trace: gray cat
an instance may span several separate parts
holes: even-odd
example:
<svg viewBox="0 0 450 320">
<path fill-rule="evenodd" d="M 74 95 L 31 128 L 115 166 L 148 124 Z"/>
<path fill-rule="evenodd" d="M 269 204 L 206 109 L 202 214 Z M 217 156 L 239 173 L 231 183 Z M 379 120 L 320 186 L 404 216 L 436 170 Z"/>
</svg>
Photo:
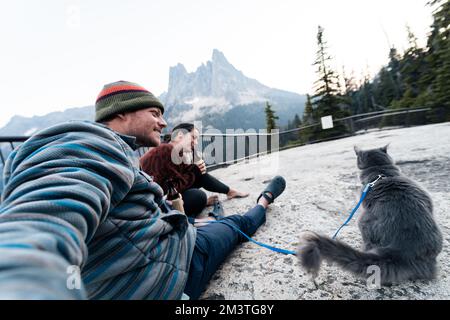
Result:
<svg viewBox="0 0 450 320">
<path fill-rule="evenodd" d="M 432 201 L 427 192 L 414 182 L 401 174 L 399 169 L 388 154 L 387 147 L 365 151 L 355 148 L 358 167 L 361 171 L 360 178 L 363 186 L 375 180 L 379 174 L 383 176 L 368 193 L 362 204 L 365 210 L 361 211 L 358 223 L 363 241 L 363 251 L 356 250 L 344 243 L 312 232 L 303 233 L 297 255 L 301 264 L 313 277 L 317 276 L 322 260 L 332 262 L 360 277 L 367 277 L 368 267 L 374 265 L 379 267 L 381 272 L 381 284 L 391 284 L 409 280 L 422 279 L 434 279 L 436 274 L 436 258 L 442 249 L 442 235 L 433 217 L 433 208 Z"/>
</svg>

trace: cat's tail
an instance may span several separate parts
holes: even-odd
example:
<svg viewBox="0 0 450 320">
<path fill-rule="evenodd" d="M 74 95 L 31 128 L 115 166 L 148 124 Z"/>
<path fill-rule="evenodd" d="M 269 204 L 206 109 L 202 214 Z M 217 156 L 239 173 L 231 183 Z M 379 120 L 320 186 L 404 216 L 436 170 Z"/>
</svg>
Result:
<svg viewBox="0 0 450 320">
<path fill-rule="evenodd" d="M 380 283 L 383 284 L 396 283 L 410 279 L 430 279 L 434 277 L 434 265 L 428 264 L 414 266 L 402 259 L 402 255 L 397 251 L 387 248 L 380 248 L 372 251 L 366 252 L 359 251 L 342 242 L 323 236 L 311 232 L 307 232 L 302 235 L 297 254 L 301 264 L 306 271 L 315 277 L 319 272 L 322 260 L 335 263 L 344 269 L 360 277 L 366 278 L 372 274 L 374 269 L 379 267 Z"/>
</svg>

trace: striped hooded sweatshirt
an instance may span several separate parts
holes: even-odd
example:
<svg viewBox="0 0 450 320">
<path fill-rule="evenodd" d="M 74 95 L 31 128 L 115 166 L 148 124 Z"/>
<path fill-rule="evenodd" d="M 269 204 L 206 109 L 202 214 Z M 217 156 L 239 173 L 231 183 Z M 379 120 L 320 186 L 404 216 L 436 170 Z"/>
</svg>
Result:
<svg viewBox="0 0 450 320">
<path fill-rule="evenodd" d="M 4 187 L 0 209 L 0 299 L 181 299 L 185 287 L 196 236 L 195 228 L 189 224 L 185 215 L 177 211 L 162 213 L 159 207 L 163 195 L 161 187 L 139 168 L 139 161 L 132 152 L 136 147 L 134 137 L 121 135 L 100 124 L 84 121 L 72 121 L 40 131 L 25 142 L 9 156 L 4 169 Z"/>
</svg>

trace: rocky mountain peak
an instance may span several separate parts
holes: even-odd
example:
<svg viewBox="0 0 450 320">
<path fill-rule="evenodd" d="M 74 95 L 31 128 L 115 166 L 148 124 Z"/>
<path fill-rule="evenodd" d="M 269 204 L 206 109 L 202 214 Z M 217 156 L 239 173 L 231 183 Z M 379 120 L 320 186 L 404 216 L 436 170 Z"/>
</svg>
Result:
<svg viewBox="0 0 450 320">
<path fill-rule="evenodd" d="M 224 54 L 220 51 L 216 49 L 214 49 L 212 55 L 212 60 L 211 60 L 213 65 L 220 65 L 230 67 L 235 70 L 235 68 L 229 63 Z"/>
<path fill-rule="evenodd" d="M 168 91 L 164 93 L 159 97 L 166 107 L 168 121 L 173 123 L 191 121 L 195 119 L 206 118 L 211 121 L 227 114 L 231 115 L 236 107 L 243 108 L 249 107 L 263 110 L 266 101 L 271 101 L 278 109 L 280 115 L 289 113 L 288 109 L 296 105 L 297 111 L 303 107 L 303 98 L 298 94 L 270 88 L 253 79 L 248 77 L 230 63 L 221 51 L 214 49 L 210 60 L 202 64 L 193 72 L 189 73 L 183 65 L 179 63 L 170 68 L 169 85 Z M 282 111 L 284 107 L 287 111 Z"/>
<path fill-rule="evenodd" d="M 195 72 L 188 73 L 183 65 L 179 63 L 175 66 L 170 68 L 168 93 L 164 96 L 166 105 L 170 108 L 171 105 L 182 104 L 195 104 L 199 107 L 221 105 L 236 105 L 249 103 L 260 100 L 269 88 L 264 86 L 255 80 L 246 77 L 242 72 L 238 70 L 229 62 L 221 51 L 214 49 L 211 60 L 206 63 L 199 66 Z"/>
</svg>

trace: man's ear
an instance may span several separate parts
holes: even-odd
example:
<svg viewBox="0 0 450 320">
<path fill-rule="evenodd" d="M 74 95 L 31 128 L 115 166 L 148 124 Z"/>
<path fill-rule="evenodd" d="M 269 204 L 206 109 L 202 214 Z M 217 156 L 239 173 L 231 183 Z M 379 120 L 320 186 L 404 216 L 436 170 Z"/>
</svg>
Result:
<svg viewBox="0 0 450 320">
<path fill-rule="evenodd" d="M 362 150 L 355 145 L 354 148 L 355 154 L 358 156 L 361 151 Z"/>
<path fill-rule="evenodd" d="M 388 144 L 381 148 L 379 149 L 385 153 L 387 153 L 388 146 L 391 144 L 389 142 Z"/>
</svg>

